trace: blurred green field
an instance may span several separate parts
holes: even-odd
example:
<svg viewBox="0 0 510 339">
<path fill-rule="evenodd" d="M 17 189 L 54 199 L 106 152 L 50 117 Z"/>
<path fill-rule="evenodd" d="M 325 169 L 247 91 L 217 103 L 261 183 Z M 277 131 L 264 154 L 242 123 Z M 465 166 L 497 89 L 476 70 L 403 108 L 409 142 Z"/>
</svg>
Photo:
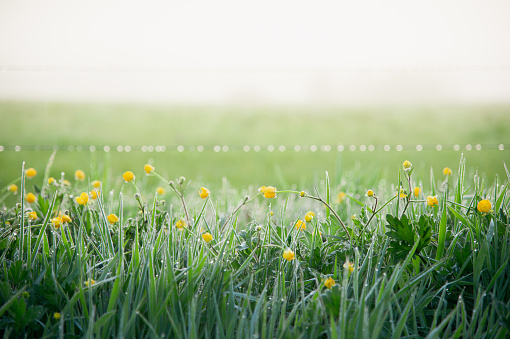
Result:
<svg viewBox="0 0 510 339">
<path fill-rule="evenodd" d="M 114 182 L 126 169 L 142 176 L 144 163 L 152 162 L 160 174 L 170 178 L 182 176 L 205 183 L 213 187 L 222 185 L 223 177 L 238 188 L 252 185 L 304 185 L 308 187 L 324 178 L 324 171 L 329 171 L 334 184 L 339 184 L 338 180 L 340 171 L 356 171 L 364 178 L 361 182 L 367 185 L 378 179 L 397 181 L 397 173 L 403 160 L 408 159 L 414 164 L 416 176 L 428 183 L 431 167 L 439 180 L 442 176 L 441 169 L 446 166 L 456 171 L 462 152 L 467 160 L 467 169 L 477 169 L 482 177 L 492 182 L 496 175 L 506 177 L 503 161 L 510 165 L 510 150 L 464 150 L 465 144 L 510 144 L 510 106 L 376 107 L 357 108 L 295 107 L 192 107 L 138 104 L 9 102 L 0 102 L 0 145 L 110 145 L 111 151 L 107 153 L 99 149 L 95 152 L 58 151 L 50 175 L 59 177 L 62 170 L 71 176 L 77 168 L 83 169 L 92 177 Z M 42 173 L 52 151 L 6 151 L 0 152 L 0 187 L 5 186 L 19 176 L 22 160 Z M 437 145 L 461 144 L 461 151 L 446 150 L 402 151 L 335 151 L 338 144 L 349 145 Z M 116 152 L 117 145 L 167 145 L 166 152 Z M 227 152 L 188 151 L 190 145 L 202 145 L 209 149 L 215 145 L 239 146 Z M 291 148 L 295 145 L 332 145 L 332 151 L 296 152 Z M 275 145 L 275 151 L 245 152 L 241 150 L 243 145 Z M 177 145 L 187 146 L 185 152 L 177 152 Z M 278 145 L 286 145 L 286 152 L 278 152 Z"/>
</svg>

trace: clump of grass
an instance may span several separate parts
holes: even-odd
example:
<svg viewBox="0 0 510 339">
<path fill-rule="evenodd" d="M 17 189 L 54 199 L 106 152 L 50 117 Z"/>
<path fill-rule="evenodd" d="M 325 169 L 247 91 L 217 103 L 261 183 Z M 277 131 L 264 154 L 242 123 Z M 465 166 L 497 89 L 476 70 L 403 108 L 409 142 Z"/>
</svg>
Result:
<svg viewBox="0 0 510 339">
<path fill-rule="evenodd" d="M 0 216 L 0 331 L 4 336 L 157 337 L 181 338 L 196 337 L 329 337 L 488 337 L 505 338 L 510 332 L 510 231 L 508 217 L 509 181 L 489 187 L 475 174 L 472 181 L 466 174 L 463 158 L 458 173 L 443 171 L 443 180 L 426 186 L 413 176 L 412 163 L 405 161 L 393 184 L 370 179 L 365 183 L 354 175 L 341 177 L 337 183 L 331 183 L 328 175 L 316 186 L 285 189 L 266 186 L 236 190 L 225 181 L 222 189 L 214 191 L 181 177 L 170 180 L 159 174 L 157 166 L 145 165 L 144 171 L 119 173 L 115 183 L 98 182 L 79 171 L 74 182 L 46 177 L 37 185 L 22 172 L 19 203 L 4 206 Z M 28 202 L 26 193 L 33 193 L 36 201 Z"/>
</svg>

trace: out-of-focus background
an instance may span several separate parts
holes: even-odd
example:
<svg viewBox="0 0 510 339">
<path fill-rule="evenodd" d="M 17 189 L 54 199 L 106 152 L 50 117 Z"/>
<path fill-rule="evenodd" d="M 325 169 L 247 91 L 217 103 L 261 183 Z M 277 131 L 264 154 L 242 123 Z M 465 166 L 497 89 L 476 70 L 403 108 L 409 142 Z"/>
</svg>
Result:
<svg viewBox="0 0 510 339">
<path fill-rule="evenodd" d="M 439 178 L 445 165 L 456 170 L 462 152 L 470 169 L 493 181 L 496 175 L 506 177 L 503 162 L 510 163 L 510 3 L 506 1 L 277 1 L 240 2 L 236 1 L 5 1 L 0 2 L 0 187 L 18 178 L 22 161 L 42 172 L 54 149 L 58 149 L 50 175 L 57 176 L 82 168 L 92 177 L 116 177 L 127 169 L 141 175 L 144 163 L 152 162 L 160 173 L 170 178 L 184 176 L 219 186 L 225 178 L 239 186 L 268 184 L 279 185 L 307 185 L 324 177 L 326 169 L 336 179 L 345 171 L 358 171 L 363 178 L 397 180 L 396 172 L 405 158 L 415 165 L 417 176 L 428 182 L 431 168 Z"/>
</svg>

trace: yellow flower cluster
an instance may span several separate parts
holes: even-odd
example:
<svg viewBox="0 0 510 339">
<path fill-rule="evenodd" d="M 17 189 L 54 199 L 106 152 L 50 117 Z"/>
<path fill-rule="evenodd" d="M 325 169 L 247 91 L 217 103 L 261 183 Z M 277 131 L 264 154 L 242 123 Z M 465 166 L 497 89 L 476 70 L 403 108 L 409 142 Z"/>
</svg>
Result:
<svg viewBox="0 0 510 339">
<path fill-rule="evenodd" d="M 26 196 L 26 201 L 29 203 L 34 203 L 36 200 L 36 196 L 32 193 L 28 193 Z"/>
<path fill-rule="evenodd" d="M 324 283 L 325 287 L 328 287 L 326 288 L 331 289 L 336 283 L 334 279 L 331 278 L 333 277 L 329 277 Z"/>
<path fill-rule="evenodd" d="M 111 214 L 107 216 L 107 218 L 110 224 L 112 224 L 112 225 L 119 221 L 119 219 L 115 214 Z"/>
<path fill-rule="evenodd" d="M 83 181 L 85 178 L 85 174 L 83 170 L 76 170 L 75 173 L 75 180 L 79 181 Z"/>
<path fill-rule="evenodd" d="M 34 168 L 30 168 L 25 171 L 26 178 L 30 179 L 36 176 L 37 172 Z"/>
<path fill-rule="evenodd" d="M 295 225 L 295 227 L 297 230 L 304 229 L 302 230 L 306 229 L 306 223 L 304 221 L 300 220 L 298 220 Z"/>
<path fill-rule="evenodd" d="M 271 186 L 263 186 L 259 188 L 259 191 L 263 194 L 265 198 L 275 198 L 276 196 L 276 188 Z"/>
<path fill-rule="evenodd" d="M 488 213 L 492 211 L 492 206 L 490 201 L 486 199 L 482 199 L 477 205 L 477 210 L 480 212 L 484 213 Z"/>
<path fill-rule="evenodd" d="M 89 200 L 89 196 L 87 192 L 82 192 L 79 197 L 75 197 L 77 198 L 75 199 L 78 204 L 83 205 L 87 204 Z"/>
<path fill-rule="evenodd" d="M 309 211 L 305 214 L 305 218 L 304 216 L 306 222 L 311 222 L 315 216 L 315 213 L 313 211 Z"/>
<path fill-rule="evenodd" d="M 210 192 L 207 188 L 203 187 L 201 187 L 199 191 L 199 194 L 202 199 L 204 199 L 208 197 L 210 193 Z"/>
<path fill-rule="evenodd" d="M 439 202 L 438 201 L 437 197 L 435 196 L 427 196 L 426 201 L 428 206 L 433 207 L 437 206 Z"/>
<path fill-rule="evenodd" d="M 295 255 L 293 251 L 290 249 L 288 249 L 283 252 L 283 258 L 289 261 L 293 261 L 291 260 L 295 259 Z"/>
</svg>

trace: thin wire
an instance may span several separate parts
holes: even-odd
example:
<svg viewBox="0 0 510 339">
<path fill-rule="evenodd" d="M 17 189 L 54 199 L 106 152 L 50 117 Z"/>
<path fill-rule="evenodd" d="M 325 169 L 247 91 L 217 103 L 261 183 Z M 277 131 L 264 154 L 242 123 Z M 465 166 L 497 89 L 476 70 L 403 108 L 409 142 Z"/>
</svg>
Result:
<svg viewBox="0 0 510 339">
<path fill-rule="evenodd" d="M 227 152 L 231 151 L 238 152 L 338 152 L 350 152 L 395 151 L 399 152 L 404 151 L 467 151 L 498 150 L 503 151 L 510 148 L 510 144 L 404 144 L 389 144 L 383 145 L 363 144 L 359 145 L 351 144 L 349 145 L 340 144 L 336 145 L 118 145 L 114 146 L 108 145 L 0 145 L 0 152 L 9 151 L 17 152 L 24 151 L 55 151 L 53 150 L 72 152 L 94 152 L 98 151 L 107 152 L 168 152 Z"/>
</svg>

